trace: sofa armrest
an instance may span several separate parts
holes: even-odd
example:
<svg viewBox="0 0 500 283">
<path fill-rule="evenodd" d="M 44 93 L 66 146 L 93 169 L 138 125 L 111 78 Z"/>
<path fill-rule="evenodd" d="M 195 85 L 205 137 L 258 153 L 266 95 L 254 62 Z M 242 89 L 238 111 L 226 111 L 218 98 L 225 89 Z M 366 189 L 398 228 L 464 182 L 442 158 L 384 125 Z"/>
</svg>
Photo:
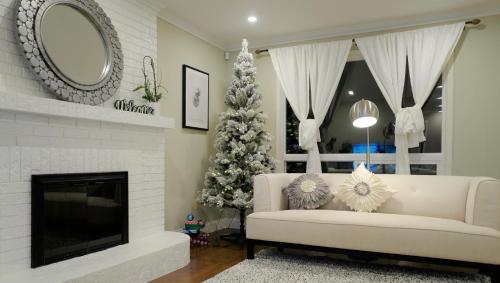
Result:
<svg viewBox="0 0 500 283">
<path fill-rule="evenodd" d="M 489 227 L 500 231 L 500 181 L 496 179 L 477 177 L 472 180 L 470 186 L 467 198 L 466 209 L 466 215 L 465 217 L 466 223 L 474 225 Z"/>
<path fill-rule="evenodd" d="M 288 205 L 288 201 L 284 196 L 282 192 L 282 188 L 286 186 L 290 183 L 291 178 L 291 174 L 262 174 L 254 177 L 254 212 L 267 212 L 283 210 L 287 209 Z"/>
</svg>

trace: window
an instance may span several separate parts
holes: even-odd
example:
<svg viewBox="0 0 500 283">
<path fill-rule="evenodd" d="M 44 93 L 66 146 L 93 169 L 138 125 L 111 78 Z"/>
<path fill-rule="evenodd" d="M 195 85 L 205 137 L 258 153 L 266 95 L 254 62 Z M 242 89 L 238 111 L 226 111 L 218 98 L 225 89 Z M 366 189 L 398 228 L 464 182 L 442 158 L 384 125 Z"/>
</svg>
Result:
<svg viewBox="0 0 500 283">
<path fill-rule="evenodd" d="M 348 114 L 351 106 L 362 98 L 373 101 L 378 107 L 380 114 L 377 123 L 369 129 L 370 133 L 371 170 L 376 173 L 395 173 L 394 122 L 396 118 L 379 89 L 365 61 L 361 60 L 347 62 L 330 108 L 320 129 L 322 141 L 318 144 L 321 155 L 323 172 L 337 172 L 342 173 L 351 172 L 360 162 L 365 160 L 366 146 L 366 130 L 353 127 Z M 442 104 L 443 100 L 443 88 L 442 79 L 440 79 L 422 109 L 426 126 L 425 135 L 427 140 L 418 147 L 410 149 L 411 170 L 412 174 L 438 174 L 442 161 L 443 109 Z M 307 153 L 298 146 L 298 128 L 299 122 L 285 98 L 286 108 L 285 152 L 286 172 L 305 172 Z M 402 106 L 407 107 L 414 105 L 409 76 L 407 69 Z M 312 117 L 312 110 L 308 116 Z"/>
</svg>

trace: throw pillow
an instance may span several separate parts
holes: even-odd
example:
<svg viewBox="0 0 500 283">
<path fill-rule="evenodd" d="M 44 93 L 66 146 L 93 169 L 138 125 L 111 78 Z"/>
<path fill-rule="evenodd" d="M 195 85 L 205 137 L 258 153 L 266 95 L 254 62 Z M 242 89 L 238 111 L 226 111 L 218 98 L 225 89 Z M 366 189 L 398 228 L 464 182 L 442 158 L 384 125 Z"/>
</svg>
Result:
<svg viewBox="0 0 500 283">
<path fill-rule="evenodd" d="M 315 209 L 327 203 L 333 199 L 333 195 L 332 195 L 328 185 L 317 174 L 304 174 L 293 180 L 287 187 L 283 188 L 283 192 L 288 196 L 289 204 L 289 209 Z"/>
<path fill-rule="evenodd" d="M 371 212 L 375 210 L 395 193 L 397 193 L 384 184 L 380 178 L 366 169 L 364 163 L 361 163 L 356 169 L 344 182 L 334 196 L 341 200 L 354 210 L 360 212 Z"/>
</svg>

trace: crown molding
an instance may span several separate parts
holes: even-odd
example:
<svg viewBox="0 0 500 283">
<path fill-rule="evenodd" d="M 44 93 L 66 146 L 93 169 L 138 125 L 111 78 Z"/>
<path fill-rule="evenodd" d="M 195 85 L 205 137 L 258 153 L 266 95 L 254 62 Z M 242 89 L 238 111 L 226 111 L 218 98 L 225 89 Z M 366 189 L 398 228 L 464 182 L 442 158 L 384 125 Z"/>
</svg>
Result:
<svg viewBox="0 0 500 283">
<path fill-rule="evenodd" d="M 168 11 L 164 9 L 158 14 L 158 18 L 159 18 L 196 37 L 224 51 L 227 50 L 225 44 L 218 39 L 214 36 L 202 31 L 193 25 L 187 22 L 172 14 Z"/>
<path fill-rule="evenodd" d="M 442 15 L 435 15 L 424 17 L 419 17 L 415 19 L 407 19 L 387 20 L 382 22 L 378 22 L 334 28 L 326 28 L 321 30 L 306 32 L 283 36 L 276 36 L 271 40 L 256 40 L 249 37 L 249 47 L 253 49 L 262 48 L 266 48 L 299 43 L 304 42 L 346 36 L 353 36 L 362 34 L 408 28 L 450 22 L 454 21 L 469 20 L 473 18 L 491 16 L 500 14 L 500 5 L 495 5 L 495 7 L 490 7 L 484 8 L 473 13 L 458 13 Z M 239 44 L 231 44 L 230 46 L 226 46 L 226 50 L 231 51 L 236 51 L 240 49 Z"/>
<path fill-rule="evenodd" d="M 469 10 L 466 12 L 460 12 L 436 14 L 416 17 L 408 17 L 390 20 L 381 21 L 356 25 L 350 25 L 334 28 L 330 27 L 319 30 L 280 36 L 275 36 L 270 40 L 265 39 L 261 40 L 249 38 L 250 48 L 265 48 L 316 40 L 320 40 L 337 37 L 346 36 L 353 36 L 362 34 L 408 28 L 432 24 L 437 24 L 455 21 L 467 20 L 478 17 L 482 17 L 496 15 L 500 14 L 500 4 L 492 4 L 473 10 Z M 223 41 L 215 35 L 204 32 L 195 26 L 168 11 L 168 9 L 162 9 L 157 17 L 196 37 L 224 51 L 238 51 L 241 47 L 238 39 L 234 44 Z"/>
</svg>

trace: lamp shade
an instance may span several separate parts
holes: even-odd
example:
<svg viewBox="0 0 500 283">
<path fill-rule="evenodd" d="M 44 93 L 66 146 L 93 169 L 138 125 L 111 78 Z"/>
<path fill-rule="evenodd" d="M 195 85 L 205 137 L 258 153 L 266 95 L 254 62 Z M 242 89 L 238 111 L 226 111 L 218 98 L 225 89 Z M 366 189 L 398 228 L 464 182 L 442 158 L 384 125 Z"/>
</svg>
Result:
<svg viewBox="0 0 500 283">
<path fill-rule="evenodd" d="M 361 100 L 352 105 L 349 113 L 353 126 L 360 128 L 365 128 L 373 126 L 377 121 L 379 117 L 379 112 L 377 106 L 372 102 L 368 100 L 361 99 Z"/>
</svg>

